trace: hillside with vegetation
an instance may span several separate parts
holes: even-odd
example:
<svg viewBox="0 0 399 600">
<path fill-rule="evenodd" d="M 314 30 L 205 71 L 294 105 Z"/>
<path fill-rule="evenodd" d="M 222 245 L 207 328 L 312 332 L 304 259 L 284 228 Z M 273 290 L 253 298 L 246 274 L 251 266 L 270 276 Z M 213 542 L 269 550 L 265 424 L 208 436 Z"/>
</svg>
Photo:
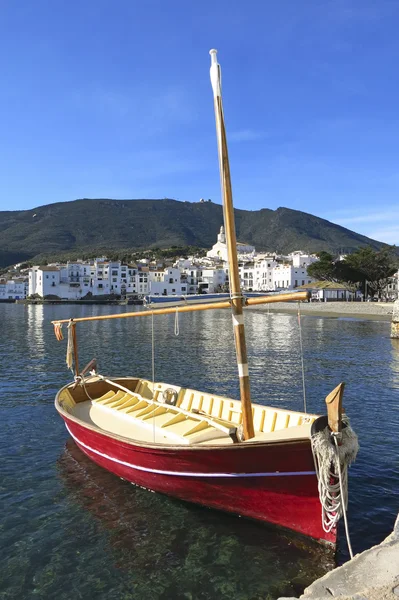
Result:
<svg viewBox="0 0 399 600">
<path fill-rule="evenodd" d="M 145 200 L 82 199 L 69 202 L 51 204 L 24 211 L 0 211 L 0 266 L 31 259 L 63 255 L 74 256 L 80 255 L 92 256 L 120 249 L 128 251 L 156 248 L 169 248 L 173 246 L 196 246 L 202 248 L 212 248 L 223 220 L 222 206 L 211 202 L 182 202 L 171 199 Z M 265 208 L 257 211 L 235 210 L 237 236 L 239 240 L 255 246 L 258 251 L 262 250 L 286 253 L 300 249 L 306 252 L 326 251 L 333 253 L 350 252 L 367 245 L 379 250 L 384 244 L 307 213 L 285 208 L 273 210 Z"/>
</svg>

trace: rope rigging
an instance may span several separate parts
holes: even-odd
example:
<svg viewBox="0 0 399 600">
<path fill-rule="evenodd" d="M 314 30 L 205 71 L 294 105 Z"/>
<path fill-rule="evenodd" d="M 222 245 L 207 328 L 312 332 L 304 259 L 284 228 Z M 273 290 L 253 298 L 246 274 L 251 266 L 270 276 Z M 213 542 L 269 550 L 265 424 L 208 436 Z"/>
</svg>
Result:
<svg viewBox="0 0 399 600">
<path fill-rule="evenodd" d="M 359 448 L 357 435 L 350 426 L 348 417 L 344 415 L 340 441 L 337 434 L 332 434 L 328 426 L 311 436 L 311 443 L 318 483 L 319 496 L 322 509 L 322 523 L 323 529 L 327 534 L 336 526 L 342 515 L 344 519 L 346 534 L 350 556 L 353 557 L 348 528 L 346 513 L 348 505 L 348 467 L 355 461 Z"/>
<path fill-rule="evenodd" d="M 307 413 L 306 392 L 304 362 L 303 348 L 302 335 L 301 314 L 300 309 L 300 302 L 298 302 L 298 319 L 299 333 L 300 349 L 301 361 L 302 377 L 303 397 L 304 409 L 304 413 Z"/>
</svg>

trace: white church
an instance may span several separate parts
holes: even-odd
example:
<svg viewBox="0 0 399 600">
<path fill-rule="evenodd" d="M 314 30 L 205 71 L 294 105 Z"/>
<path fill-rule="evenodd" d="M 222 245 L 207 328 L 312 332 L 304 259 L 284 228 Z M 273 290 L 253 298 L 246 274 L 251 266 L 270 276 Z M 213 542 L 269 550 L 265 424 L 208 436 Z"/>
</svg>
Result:
<svg viewBox="0 0 399 600">
<path fill-rule="evenodd" d="M 217 237 L 217 242 L 213 246 L 211 250 L 207 252 L 207 257 L 221 260 L 227 262 L 228 258 L 228 254 L 226 240 L 225 231 L 223 226 L 221 226 L 220 231 Z M 247 255 L 254 255 L 255 251 L 255 247 L 241 242 L 237 242 L 237 254 L 240 255 L 244 254 Z"/>
</svg>

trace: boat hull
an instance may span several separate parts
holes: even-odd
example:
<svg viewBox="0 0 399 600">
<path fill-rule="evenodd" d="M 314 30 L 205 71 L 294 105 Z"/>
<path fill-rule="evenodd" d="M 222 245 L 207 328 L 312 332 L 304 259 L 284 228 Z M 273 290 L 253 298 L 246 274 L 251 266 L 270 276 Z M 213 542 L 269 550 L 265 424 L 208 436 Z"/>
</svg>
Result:
<svg viewBox="0 0 399 600">
<path fill-rule="evenodd" d="M 224 447 L 192 447 L 149 445 L 132 442 L 86 425 L 61 413 L 69 432 L 80 449 L 97 464 L 123 479 L 140 486 L 190 502 L 247 517 L 286 528 L 332 546 L 336 545 L 336 529 L 329 533 L 323 531 L 321 520 L 321 511 L 310 441 L 306 440 L 278 443 L 237 444 Z"/>
</svg>

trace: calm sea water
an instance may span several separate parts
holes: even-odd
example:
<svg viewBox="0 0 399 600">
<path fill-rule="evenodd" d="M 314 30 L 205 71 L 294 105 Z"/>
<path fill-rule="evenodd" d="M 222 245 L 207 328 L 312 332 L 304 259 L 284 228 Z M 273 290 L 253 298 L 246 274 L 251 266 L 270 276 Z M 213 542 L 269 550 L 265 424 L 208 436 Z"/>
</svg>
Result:
<svg viewBox="0 0 399 600">
<path fill-rule="evenodd" d="M 72 443 L 52 404 L 57 389 L 71 380 L 65 365 L 66 342 L 56 342 L 50 321 L 54 319 L 130 310 L 130 307 L 32 306 L 0 304 L 0 591 L 0 600 L 35 598 L 65 600 L 72 598 L 115 600 L 132 599 L 261 599 L 300 594 L 305 586 L 334 566 L 329 555 L 296 536 L 279 532 L 259 524 L 187 504 L 134 487 L 92 464 Z M 359 552 L 382 540 L 392 529 L 398 507 L 399 345 L 389 338 L 390 323 L 305 316 L 302 320 L 308 411 L 323 412 L 323 398 L 341 379 L 347 383 L 344 405 L 360 438 L 361 449 L 356 464 L 351 468 L 349 521 L 354 552 Z M 230 317 L 226 311 L 180 315 L 180 335 L 174 336 L 174 317 L 156 318 L 156 379 L 237 397 L 236 371 Z M 297 316 L 261 311 L 245 313 L 253 401 L 301 410 L 303 404 Z M 82 365 L 96 355 L 102 374 L 151 377 L 151 319 L 83 323 L 79 326 L 80 360 Z M 345 541 L 342 535 L 338 561 L 347 560 Z"/>
</svg>

